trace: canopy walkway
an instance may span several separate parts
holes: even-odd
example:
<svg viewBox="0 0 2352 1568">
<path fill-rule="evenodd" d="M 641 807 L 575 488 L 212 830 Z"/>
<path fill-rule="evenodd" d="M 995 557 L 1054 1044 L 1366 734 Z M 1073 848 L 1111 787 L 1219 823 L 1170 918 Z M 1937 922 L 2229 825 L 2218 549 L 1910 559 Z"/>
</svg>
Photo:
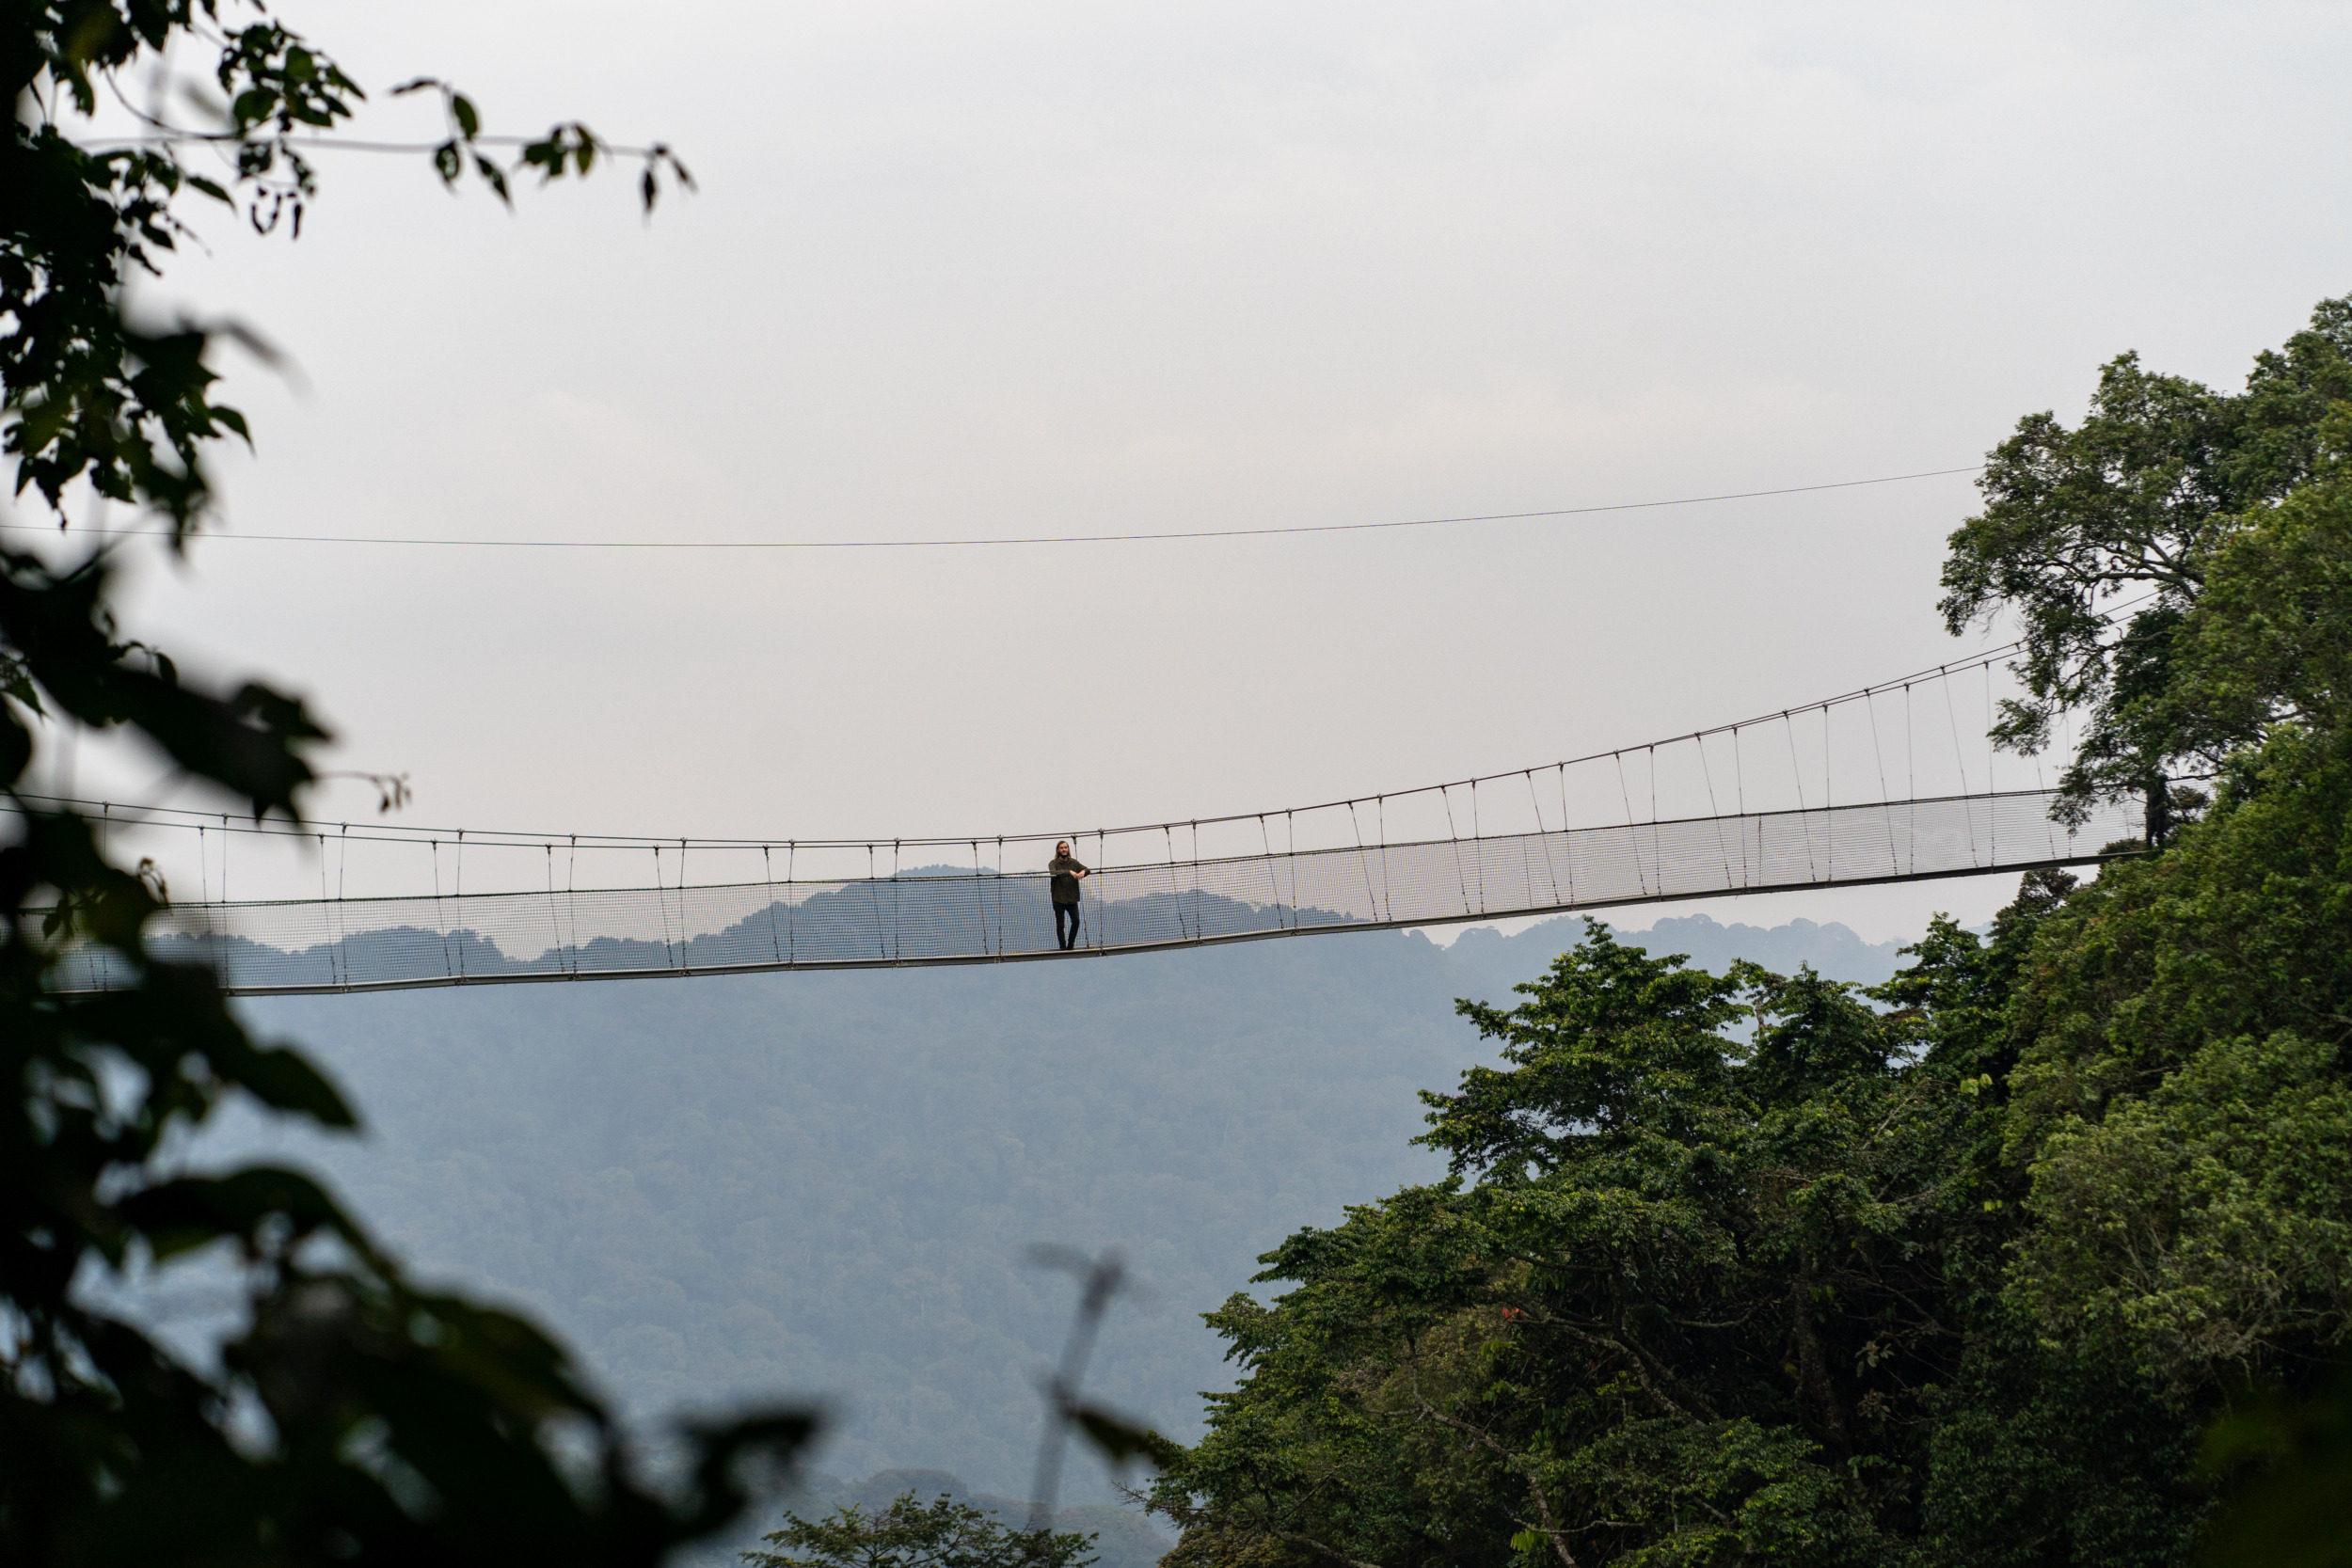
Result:
<svg viewBox="0 0 2352 1568">
<path fill-rule="evenodd" d="M 182 905 L 161 917 L 156 951 L 210 961 L 234 994 L 364 991 L 429 987 L 1088 958 L 1325 932 L 1429 926 L 1717 895 L 1939 879 L 2097 862 L 2141 832 L 2136 810 L 2113 805 L 2074 830 L 2050 819 L 2051 793 L 2034 790 L 1459 838 L 1103 866 L 1086 882 L 1085 925 L 1074 951 L 1057 949 L 1045 874 L 932 867 L 865 879 Z M 102 952 L 78 955 L 69 985 L 97 990 L 119 980 Z"/>
<path fill-rule="evenodd" d="M 211 964 L 232 993 L 255 995 L 617 978 L 1076 959 L 1326 932 L 1433 926 L 1714 896 L 1964 877 L 2094 863 L 2135 848 L 2145 829 L 2135 802 L 2104 802 L 2073 825 L 2057 821 L 2042 757 L 2014 758 L 2035 786 L 1997 788 L 1999 758 L 1963 740 L 1962 703 L 1990 728 L 2003 648 L 1795 709 L 1534 768 L 1285 810 L 1073 832 L 896 840 L 689 840 L 235 821 L 225 816 L 74 802 L 160 864 L 195 901 L 174 901 L 151 926 L 154 953 Z M 1062 838 L 1090 865 L 1076 947 L 1057 947 L 1045 863 Z M 110 990 L 127 979 L 117 958 L 92 947 L 68 954 L 60 981 L 74 990 Z M 241 880 L 314 874 L 320 895 L 230 900 L 232 841 Z M 257 840 L 278 857 L 255 866 Z"/>
</svg>

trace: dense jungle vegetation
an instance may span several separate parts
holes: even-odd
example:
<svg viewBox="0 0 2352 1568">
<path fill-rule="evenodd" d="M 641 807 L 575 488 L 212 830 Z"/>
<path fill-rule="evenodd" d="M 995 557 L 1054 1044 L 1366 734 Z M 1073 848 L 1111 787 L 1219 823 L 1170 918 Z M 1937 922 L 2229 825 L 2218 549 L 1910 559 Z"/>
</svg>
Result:
<svg viewBox="0 0 2352 1568">
<path fill-rule="evenodd" d="M 2322 1465 L 2344 1424 L 2323 1392 L 2352 1309 L 2352 299 L 2332 300 L 2232 394 L 2114 360 L 2080 425 L 2034 415 L 1990 458 L 1983 511 L 1951 537 L 1942 609 L 1954 630 L 1993 612 L 2024 624 L 2027 691 L 2001 716 L 2005 741 L 2032 745 L 2064 709 L 2088 728 L 2071 796 L 2128 793 L 2147 805 L 2153 847 L 2080 880 L 2037 874 L 1985 937 L 1939 922 L 1891 980 L 1867 990 L 1740 963 L 1720 974 L 1622 946 L 1598 927 L 1507 1006 L 1460 1005 L 1502 1056 L 1428 1101 L 1424 1134 L 1452 1173 L 1295 1234 L 1263 1259 L 1271 1303 L 1237 1294 L 1210 1319 L 1246 1375 L 1152 1496 L 1185 1532 L 1171 1563 L 1254 1565 L 1869 1563 L 2026 1565 L 2342 1560 Z M 2229 1510 L 2249 1477 L 2268 1494 Z"/>
</svg>

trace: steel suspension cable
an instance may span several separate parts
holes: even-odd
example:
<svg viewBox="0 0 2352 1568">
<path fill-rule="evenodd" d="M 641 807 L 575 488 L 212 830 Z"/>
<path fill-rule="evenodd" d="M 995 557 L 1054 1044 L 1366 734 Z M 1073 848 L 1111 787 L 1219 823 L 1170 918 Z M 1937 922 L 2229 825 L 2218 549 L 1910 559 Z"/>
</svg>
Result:
<svg viewBox="0 0 2352 1568">
<path fill-rule="evenodd" d="M 1987 750 L 1985 789 L 1990 793 L 1996 791 L 1994 766 L 1996 747 L 1993 724 L 1993 703 L 1990 666 L 1982 671 L 1984 692 L 1985 736 Z M 1998 833 L 1999 824 L 1997 814 L 1991 814 L 1988 823 L 1989 855 L 1997 863 L 1999 856 Z"/>
<path fill-rule="evenodd" d="M 1274 867 L 1274 863 L 1264 817 L 1261 814 L 1257 819 L 1261 832 L 1265 865 L 1269 882 L 1269 890 L 1273 897 L 1278 928 L 1283 928 L 1283 919 L 1280 889 Z"/>
<path fill-rule="evenodd" d="M 446 973 L 454 974 L 455 967 L 450 957 L 448 917 L 441 904 L 440 882 L 437 859 L 438 840 L 431 841 L 436 923 L 440 928 Z"/>
<path fill-rule="evenodd" d="M 1359 870 L 1363 879 L 1367 899 L 1367 908 L 1377 913 L 1382 907 L 1374 890 L 1370 871 L 1370 863 L 1355 802 L 1351 801 L 1348 806 L 1351 830 L 1358 854 Z"/>
<path fill-rule="evenodd" d="M 322 831 L 316 836 L 319 858 L 320 899 L 323 908 L 331 908 L 327 888 L 327 856 L 326 836 Z M 338 945 L 329 945 L 327 952 L 330 980 L 336 978 L 338 966 Z"/>
<path fill-rule="evenodd" d="M 1824 786 L 1823 793 L 1823 809 L 1825 813 L 1834 809 L 1833 747 L 1830 727 L 1830 710 L 1825 706 L 1821 711 L 1823 733 Z M 1836 878 L 1836 835 L 1831 817 L 1824 816 L 1824 858 L 1831 879 Z"/>
<path fill-rule="evenodd" d="M 869 842 L 866 847 L 869 863 L 869 870 L 866 884 L 871 909 L 878 956 L 888 958 L 888 949 L 884 936 L 879 902 L 878 874 L 875 860 L 875 846 Z"/>
<path fill-rule="evenodd" d="M 1295 821 L 1294 813 L 1285 812 L 1288 868 L 1290 873 L 1292 918 L 1295 927 L 1300 917 L 1301 905 L 1298 893 L 1298 865 L 1295 839 Z"/>
<path fill-rule="evenodd" d="M 1808 876 L 1815 881 L 1820 880 L 1818 866 L 1814 854 L 1811 821 L 1803 788 L 1802 767 L 1794 742 L 1793 721 L 1785 711 L 1781 717 L 1791 762 L 1792 776 L 1799 800 L 1798 822 L 1806 850 Z"/>
<path fill-rule="evenodd" d="M 1888 800 L 1889 793 L 1885 772 L 1883 748 L 1875 708 L 1875 698 L 1871 698 L 1867 705 L 1869 720 L 1874 761 L 1881 784 L 1881 801 Z M 1895 838 L 1891 811 L 1885 818 L 1889 843 L 1890 864 L 1899 859 Z"/>
<path fill-rule="evenodd" d="M 1540 802 L 1530 768 L 1524 775 L 1531 800 L 1531 808 L 1534 815 L 1538 838 L 1543 844 L 1547 868 L 1547 881 L 1552 892 L 1554 903 L 1559 902 L 1559 887 L 1551 837 L 1542 818 Z M 1564 814 L 1563 832 L 1567 831 Z M 1531 866 L 1529 874 L 1531 887 L 1533 882 Z"/>
<path fill-rule="evenodd" d="M 775 916 L 776 900 L 773 879 L 771 847 L 763 846 L 761 850 L 763 864 L 763 876 L 767 895 L 767 911 L 771 936 L 771 950 L 777 961 L 783 962 L 782 945 Z M 976 875 L 977 870 L 976 847 Z"/>
<path fill-rule="evenodd" d="M 565 910 L 569 924 L 571 940 L 570 946 L 576 971 L 580 963 L 577 889 L 576 882 L 578 845 L 576 836 L 570 842 L 567 852 L 567 871 L 565 895 Z"/>
<path fill-rule="evenodd" d="M 1446 786 L 1441 792 L 1444 799 L 1453 863 L 1457 876 L 1457 887 L 1460 892 L 1465 914 L 1471 912 L 1471 901 L 1466 879 L 1462 869 L 1459 836 L 1451 804 L 1450 786 Z"/>
<path fill-rule="evenodd" d="M 1576 882 L 1576 840 L 1568 834 L 1569 811 L 1565 787 L 1566 764 L 1557 765 L 1557 782 L 1562 804 L 1564 849 L 1568 858 L 1569 884 L 1569 902 L 1574 902 Z"/>
<path fill-rule="evenodd" d="M 666 887 L 661 875 L 660 863 L 661 847 L 657 844 L 650 847 L 654 862 L 656 900 L 657 909 L 660 917 L 665 953 L 665 967 L 676 967 L 676 954 L 671 940 L 670 924 Z"/>
<path fill-rule="evenodd" d="M 983 956 L 990 956 L 988 918 L 986 905 L 986 891 L 978 840 L 975 839 L 970 844 L 973 859 L 973 882 L 975 925 L 981 941 Z"/>
<path fill-rule="evenodd" d="M 462 892 L 465 833 L 461 830 L 456 835 L 454 861 L 454 882 L 453 896 L 460 900 L 462 910 L 463 890 Z M 455 950 L 457 974 L 462 979 L 466 973 L 466 949 L 462 937 L 457 937 Z"/>
<path fill-rule="evenodd" d="M 1615 765 L 1625 813 L 1629 843 L 1635 846 L 1634 858 L 1637 879 L 1645 896 L 1649 889 L 1646 875 L 1644 869 L 1634 831 L 1635 823 L 1630 808 L 1629 792 L 1624 770 L 1622 752 L 1610 753 Z"/>
<path fill-rule="evenodd" d="M 1794 714 L 1848 704 L 1921 678 L 1949 679 L 1955 673 L 1985 668 L 2017 651 L 2022 644 L 2011 643 L 1897 681 L 1883 682 L 1766 717 L 1786 720 Z M 539 832 L 469 829 L 468 836 L 481 842 L 505 842 L 520 846 L 536 845 L 552 836 L 566 836 L 573 842 L 627 848 L 679 841 L 667 835 L 655 839 L 640 835 L 586 834 L 552 835 Z M 413 843 L 453 834 L 458 830 L 381 825 L 373 832 L 354 835 L 371 841 Z M 260 820 L 247 827 L 232 827 L 224 816 L 220 831 L 268 836 L 301 836 L 309 831 L 300 825 Z M 148 826 L 168 826 L 167 817 L 200 816 L 183 807 L 125 807 Z M 1508 771 L 1404 791 L 1381 792 L 1409 795 L 1441 792 L 1458 784 L 1500 782 Z M 712 848 L 755 849 L 767 840 L 756 838 L 689 840 Z M 968 834 L 957 834 L 934 838 L 898 836 L 905 846 L 942 846 L 967 842 Z M 1626 747 L 1567 759 L 1552 766 L 1564 768 L 1608 757 L 1621 759 Z M 1211 825 L 1242 822 L 1268 814 L 1252 812 L 1189 820 Z M 1731 733 L 1765 720 L 1750 719 L 1694 732 L 1702 736 Z M 863 843 L 879 843 L 878 837 L 807 841 L 814 846 L 853 848 Z M 1052 842 L 1057 832 L 996 835 L 1008 843 Z M 1284 808 L 1295 813 L 1327 810 L 1351 803 L 1345 799 Z M 1156 830 L 1164 824 L 1158 822 L 1103 830 L 1112 835 Z M 27 795 L 26 800 L 54 800 L 63 804 L 95 806 L 100 802 Z M 2110 619 L 2131 606 L 2127 605 L 2109 611 Z"/>
<path fill-rule="evenodd" d="M 1484 913 L 1486 908 L 1486 895 L 1485 872 L 1485 856 L 1483 845 L 1483 829 L 1481 821 L 1477 782 L 1473 780 L 1470 784 L 1470 800 L 1473 816 L 1473 832 L 1471 842 L 1479 847 L 1476 852 L 1476 880 L 1479 912 Z"/>
<path fill-rule="evenodd" d="M 560 969 L 564 968 L 566 962 L 560 908 L 556 899 L 552 878 L 552 843 L 544 845 L 545 879 L 553 950 Z"/>
<path fill-rule="evenodd" d="M 1910 867 L 1915 873 L 1917 849 L 1915 749 L 1915 721 L 1911 685 L 1907 681 L 1902 687 L 1904 701 L 1907 785 L 1906 798 L 1913 802 L 1908 814 L 1911 849 Z"/>
<path fill-rule="evenodd" d="M 1736 803 L 1740 816 L 1744 818 L 1747 815 L 1744 800 L 1744 767 L 1740 727 L 1735 725 L 1731 731 L 1731 738 L 1734 750 Z M 1751 884 L 1759 867 L 1749 863 L 1747 834 L 1743 832 L 1740 834 L 1742 849 L 1742 875 L 1745 881 Z"/>
<path fill-rule="evenodd" d="M 1729 863 L 1727 847 L 1724 840 L 1720 809 L 1711 777 L 1711 766 L 1707 755 L 1704 740 L 1694 735 L 1693 741 L 1700 757 L 1708 802 L 1710 818 L 1714 820 L 1719 851 L 1722 855 L 1726 883 L 1732 883 L 1734 879 Z"/>
<path fill-rule="evenodd" d="M 334 908 L 336 914 L 337 946 L 344 952 L 344 969 L 347 982 L 350 974 L 348 948 L 349 934 L 347 908 L 343 902 L 345 896 L 348 858 L 348 823 L 343 823 L 342 829 L 336 883 L 336 901 Z"/>
<path fill-rule="evenodd" d="M 1947 677 L 1941 683 L 1954 746 L 1955 762 L 1960 773 L 1963 794 L 1966 796 L 1969 792 L 1966 775 L 1964 748 L 1957 731 L 1956 708 L 1952 700 L 1950 680 Z M 1972 863 L 1980 863 L 1977 854 L 1973 814 L 1968 814 L 1968 835 Z"/>
</svg>

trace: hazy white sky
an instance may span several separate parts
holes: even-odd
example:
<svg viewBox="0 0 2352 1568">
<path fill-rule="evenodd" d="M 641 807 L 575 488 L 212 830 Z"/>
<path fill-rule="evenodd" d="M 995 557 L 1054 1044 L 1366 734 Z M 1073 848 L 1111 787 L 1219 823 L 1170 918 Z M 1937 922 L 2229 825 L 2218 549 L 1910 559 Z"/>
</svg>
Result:
<svg viewBox="0 0 2352 1568">
<path fill-rule="evenodd" d="M 615 140 L 669 140 L 703 187 L 640 223 L 628 174 L 496 203 L 444 196 L 421 161 L 336 154 L 300 244 L 258 242 L 222 220 L 157 295 L 253 321 L 299 360 L 300 389 L 236 366 L 260 459 L 230 465 L 224 531 L 551 538 L 839 539 L 1354 522 L 1613 502 L 1852 479 L 1972 463 L 2028 410 L 2077 414 L 2099 363 L 2120 350 L 2225 385 L 2352 278 L 2352 11 L 2331 5 L 1153 5 L 313 3 L 288 13 L 374 85 L 430 71 L 459 80 L 504 131 L 580 117 Z M 1783 706 L 1952 656 L 1932 610 L 1943 536 L 1972 509 L 1964 478 L 1765 501 L 1340 538 L 936 552 L 575 553 L 204 543 L 190 570 L 145 575 L 139 626 L 214 670 L 266 673 L 310 691 L 342 734 L 341 763 L 410 772 L 418 823 L 780 837 L 985 832 L 1246 810 L 1512 768 Z M 1874 938 L 1912 930 L 1929 907 L 1981 917 L 2007 890 L 1975 882 L 1741 904 L 1738 919 L 1842 918 Z M 432 135 L 433 106 L 378 93 L 359 135 Z"/>
</svg>

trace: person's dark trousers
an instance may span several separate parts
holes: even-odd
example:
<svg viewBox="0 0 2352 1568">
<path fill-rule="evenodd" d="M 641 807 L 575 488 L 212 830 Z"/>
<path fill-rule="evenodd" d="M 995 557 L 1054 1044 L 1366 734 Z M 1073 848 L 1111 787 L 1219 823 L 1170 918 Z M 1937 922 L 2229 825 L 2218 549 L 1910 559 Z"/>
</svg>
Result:
<svg viewBox="0 0 2352 1568">
<path fill-rule="evenodd" d="M 1074 948 L 1079 930 L 1079 907 L 1073 903 L 1069 904 L 1056 903 L 1054 907 L 1058 945 L 1061 951 L 1069 951 Z"/>
</svg>

